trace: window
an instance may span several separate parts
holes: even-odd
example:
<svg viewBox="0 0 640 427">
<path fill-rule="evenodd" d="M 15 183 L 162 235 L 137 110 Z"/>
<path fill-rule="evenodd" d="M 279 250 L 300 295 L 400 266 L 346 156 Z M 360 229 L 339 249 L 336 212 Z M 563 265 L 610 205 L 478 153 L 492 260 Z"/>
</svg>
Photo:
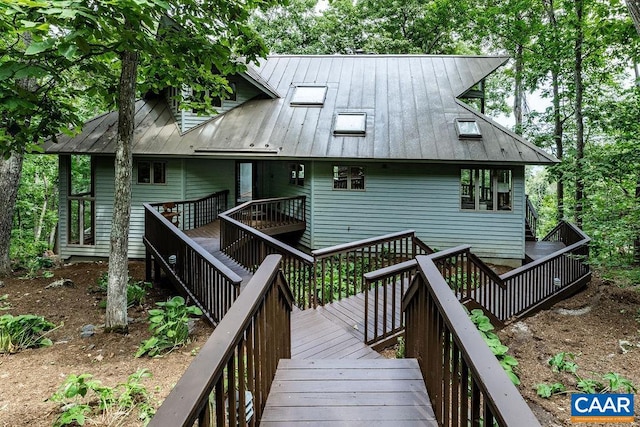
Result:
<svg viewBox="0 0 640 427">
<path fill-rule="evenodd" d="M 231 93 L 226 95 L 225 99 L 229 100 L 230 101 L 236 101 L 237 99 L 237 84 L 234 82 L 229 82 L 229 86 L 231 89 Z"/>
<path fill-rule="evenodd" d="M 333 166 L 333 189 L 342 190 L 365 190 L 365 173 L 363 167 L 355 166 Z"/>
<path fill-rule="evenodd" d="M 489 210 L 512 211 L 512 171 L 507 169 L 461 169 L 461 209 L 468 210 Z"/>
<path fill-rule="evenodd" d="M 191 93 L 189 96 L 189 101 L 194 102 L 204 102 L 210 100 L 212 108 L 222 108 L 222 100 L 220 96 L 210 97 L 210 93 L 208 89 L 201 91 L 196 91 L 191 89 Z M 203 108 L 192 108 L 192 113 L 199 114 L 205 113 L 204 112 Z"/>
<path fill-rule="evenodd" d="M 456 119 L 455 123 L 457 132 L 459 138 L 480 138 L 482 137 L 478 123 L 473 119 Z"/>
<path fill-rule="evenodd" d="M 290 104 L 293 106 L 321 106 L 324 104 L 327 88 L 326 86 L 296 86 Z"/>
<path fill-rule="evenodd" d="M 138 175 L 137 182 L 140 184 L 166 184 L 166 162 L 139 161 L 137 164 L 138 168 Z"/>
<path fill-rule="evenodd" d="M 334 135 L 350 135 L 361 136 L 365 135 L 366 129 L 366 113 L 337 113 L 334 126 Z"/>
<path fill-rule="evenodd" d="M 293 185 L 304 186 L 304 164 L 291 164 L 290 167 L 289 179 L 289 183 Z"/>
</svg>

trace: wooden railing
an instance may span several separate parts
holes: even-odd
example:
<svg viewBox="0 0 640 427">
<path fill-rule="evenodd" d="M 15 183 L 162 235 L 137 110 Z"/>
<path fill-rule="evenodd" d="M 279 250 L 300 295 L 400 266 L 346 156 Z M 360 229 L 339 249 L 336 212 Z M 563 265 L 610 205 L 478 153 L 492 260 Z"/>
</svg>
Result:
<svg viewBox="0 0 640 427">
<path fill-rule="evenodd" d="M 68 231 L 67 240 L 68 244 L 75 245 L 91 245 L 95 244 L 95 198 L 90 191 L 71 195 L 67 197 L 68 210 L 69 214 L 67 227 Z"/>
<path fill-rule="evenodd" d="M 219 214 L 228 209 L 228 200 L 229 190 L 225 190 L 194 200 L 174 201 L 168 202 L 175 205 L 175 213 L 179 214 L 172 223 L 182 230 L 188 230 L 200 227 L 210 223 L 217 219 Z M 149 205 L 155 208 L 158 212 L 163 213 L 165 203 L 150 203 Z"/>
<path fill-rule="evenodd" d="M 277 254 L 282 256 L 281 267 L 290 286 L 296 303 L 301 307 L 310 307 L 313 303 L 312 292 L 314 280 L 314 262 L 313 257 L 282 242 L 234 218 L 238 212 L 246 211 L 248 206 L 256 202 L 247 202 L 220 215 L 220 247 L 222 251 L 249 271 L 255 271 L 268 254 Z M 277 203 L 283 200 L 277 199 Z"/>
<path fill-rule="evenodd" d="M 279 360 L 283 358 L 290 358 L 291 350 L 290 324 L 291 320 L 292 296 L 279 267 L 281 257 L 273 255 L 266 258 L 238 299 L 218 325 L 197 356 L 160 407 L 150 423 L 149 427 L 174 427 L 193 426 L 197 419 L 199 427 L 218 426 L 258 426 L 260 421 Z"/>
<path fill-rule="evenodd" d="M 442 426 L 540 426 L 538 421 L 516 388 L 504 372 L 498 361 L 487 346 L 430 257 L 420 255 L 416 262 L 420 273 L 415 276 L 403 302 L 403 308 L 406 318 L 406 357 L 417 358 L 438 424 Z"/>
<path fill-rule="evenodd" d="M 155 277 L 159 278 L 161 268 L 181 293 L 193 303 L 200 307 L 209 321 L 214 325 L 218 323 L 229 309 L 239 294 L 241 278 L 191 239 L 164 217 L 155 208 L 148 204 L 144 204 L 145 214 L 145 233 L 143 239 L 146 249 L 146 270 L 147 280 L 151 279 L 151 265 L 155 266 Z"/>
<path fill-rule="evenodd" d="M 499 276 L 507 289 L 503 294 L 503 299 L 490 309 L 501 321 L 513 317 L 521 317 L 561 299 L 588 283 L 591 277 L 591 270 L 587 262 L 590 238 L 572 224 L 563 221 L 542 240 L 561 241 L 568 246 L 549 255 Z"/>
<path fill-rule="evenodd" d="M 316 297 L 320 304 L 325 304 L 363 292 L 367 289 L 362 274 L 413 259 L 416 255 L 433 253 L 433 250 L 417 238 L 414 230 L 408 230 L 313 251 L 316 270 Z"/>
<path fill-rule="evenodd" d="M 306 200 L 306 196 L 288 197 L 257 200 L 244 203 L 233 209 L 225 213 L 228 217 L 257 230 L 274 229 L 282 230 L 284 233 L 293 226 L 301 224 L 306 224 L 306 211 L 305 206 Z M 271 234 L 279 234 L 280 231 L 268 233 Z"/>
<path fill-rule="evenodd" d="M 548 256 L 499 276 L 473 253 L 470 246 L 464 245 L 436 253 L 430 256 L 444 279 L 460 302 L 471 307 L 482 309 L 495 326 L 502 326 L 506 320 L 525 316 L 563 298 L 583 286 L 590 280 L 591 272 L 587 262 L 589 238 L 575 226 L 563 222 L 544 238 L 566 242 L 568 246 Z M 404 324 L 399 308 L 399 302 L 416 271 L 415 260 L 364 274 L 365 308 L 365 343 L 372 345 L 398 334 L 403 330 Z"/>
<path fill-rule="evenodd" d="M 400 309 L 403 298 L 417 270 L 417 263 L 414 259 L 378 270 L 366 273 L 363 276 L 365 283 L 364 340 L 367 345 L 374 345 L 398 334 L 403 331 L 405 326 L 404 318 Z"/>
<path fill-rule="evenodd" d="M 534 238 L 537 236 L 537 230 L 538 214 L 530 199 L 528 195 L 526 197 L 526 203 L 525 216 L 526 222 L 529 226 L 529 228 Z"/>
<path fill-rule="evenodd" d="M 282 267 L 297 304 L 301 309 L 329 303 L 359 293 L 363 291 L 363 273 L 412 258 L 416 255 L 432 253 L 431 249 L 417 238 L 412 230 L 400 232 L 314 251 L 309 255 L 278 240 L 251 226 L 256 224 L 246 212 L 253 212 L 252 204 L 263 207 L 255 212 L 274 210 L 268 206 L 272 203 L 288 206 L 286 199 L 280 198 L 248 202 L 221 214 L 221 250 L 248 270 L 254 271 L 267 254 L 280 254 L 283 258 Z M 300 197 L 292 199 L 294 204 L 300 201 Z"/>
</svg>

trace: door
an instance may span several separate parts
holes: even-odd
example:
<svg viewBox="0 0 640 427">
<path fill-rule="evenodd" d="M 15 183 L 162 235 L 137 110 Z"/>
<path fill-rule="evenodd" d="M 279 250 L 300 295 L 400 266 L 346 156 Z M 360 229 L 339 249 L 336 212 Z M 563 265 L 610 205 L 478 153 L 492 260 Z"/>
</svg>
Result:
<svg viewBox="0 0 640 427">
<path fill-rule="evenodd" d="M 238 161 L 236 164 L 236 204 L 240 204 L 257 198 L 257 172 L 256 163 L 251 161 Z"/>
</svg>

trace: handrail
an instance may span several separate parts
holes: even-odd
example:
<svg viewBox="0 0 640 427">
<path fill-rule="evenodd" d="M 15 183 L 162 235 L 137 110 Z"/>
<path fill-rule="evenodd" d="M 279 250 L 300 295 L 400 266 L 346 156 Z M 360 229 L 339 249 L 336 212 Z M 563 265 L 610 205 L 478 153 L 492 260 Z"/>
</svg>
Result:
<svg viewBox="0 0 640 427">
<path fill-rule="evenodd" d="M 151 262 L 153 258 L 157 276 L 161 267 L 178 289 L 200 307 L 209 321 L 214 325 L 220 321 L 238 295 L 242 278 L 235 273 L 190 238 L 150 205 L 145 202 L 145 233 L 143 241 L 147 250 L 147 279 L 151 276 Z"/>
<path fill-rule="evenodd" d="M 263 230 L 270 228 L 278 228 L 283 232 L 290 230 L 289 226 L 302 224 L 306 226 L 306 196 L 295 196 L 253 200 L 244 203 L 225 212 L 226 216 L 236 220 L 255 229 Z"/>
<path fill-rule="evenodd" d="M 429 255 L 460 302 L 482 308 L 488 316 L 498 322 L 495 326 L 500 326 L 508 319 L 525 315 L 584 285 L 590 278 L 591 272 L 584 260 L 588 253 L 589 237 L 580 230 L 568 223 L 562 223 L 546 236 L 576 242 L 549 255 L 499 276 L 470 250 L 472 246 L 462 245 Z M 365 343 L 372 345 L 393 337 L 404 329 L 403 319 L 398 315 L 397 303 L 407 289 L 405 283 L 414 277 L 416 269 L 415 262 L 409 261 L 364 274 L 365 310 Z M 585 237 L 577 242 L 577 237 Z"/>
<path fill-rule="evenodd" d="M 420 273 L 416 275 L 403 301 L 403 308 L 406 318 L 406 356 L 418 359 L 427 390 L 439 425 L 492 425 L 496 423 L 500 426 L 540 426 L 539 422 L 486 344 L 440 273 L 431 256 L 417 256 L 417 262 Z"/>
<path fill-rule="evenodd" d="M 393 233 L 312 251 L 315 262 L 317 298 L 322 305 L 328 303 L 363 292 L 367 291 L 363 277 L 364 273 L 411 259 L 420 254 L 426 254 L 434 252 L 416 237 L 414 229 Z"/>
<path fill-rule="evenodd" d="M 537 235 L 537 230 L 538 214 L 530 199 L 527 194 L 525 197 L 526 202 L 525 213 L 525 218 L 528 224 L 534 239 Z"/>
<path fill-rule="evenodd" d="M 254 272 L 268 254 L 278 254 L 283 257 L 282 268 L 293 293 L 296 303 L 302 308 L 311 306 L 315 304 L 312 291 L 315 287 L 314 262 L 313 257 L 233 218 L 228 213 L 238 213 L 244 207 L 249 206 L 251 201 L 218 215 L 221 221 L 220 228 L 221 233 L 220 242 L 220 247 L 222 251 L 245 268 Z"/>
<path fill-rule="evenodd" d="M 148 205 L 155 208 L 159 213 L 162 206 L 171 203 L 176 206 L 176 211 L 172 213 L 175 218 L 173 224 L 182 230 L 188 230 L 200 227 L 210 223 L 217 219 L 219 214 L 227 209 L 229 190 L 224 190 L 196 199 L 176 201 L 170 201 L 149 203 Z"/>
<path fill-rule="evenodd" d="M 290 358 L 291 351 L 290 318 L 293 300 L 283 275 L 279 270 L 280 256 L 270 255 L 263 262 L 237 300 L 216 328 L 199 353 L 159 408 L 149 424 L 150 427 L 176 427 L 193 426 L 197 419 L 200 426 L 218 425 L 258 425 L 263 411 L 279 360 L 283 358 Z M 244 409 L 249 403 L 249 397 L 253 408 L 253 419 L 248 419 Z M 242 408 L 236 412 L 228 408 Z"/>
<path fill-rule="evenodd" d="M 335 255 L 365 246 L 372 246 L 381 243 L 398 239 L 405 237 L 411 237 L 415 235 L 415 230 L 406 230 L 402 231 L 360 240 L 337 245 L 312 251 L 313 257 L 320 258 L 329 255 Z"/>
</svg>

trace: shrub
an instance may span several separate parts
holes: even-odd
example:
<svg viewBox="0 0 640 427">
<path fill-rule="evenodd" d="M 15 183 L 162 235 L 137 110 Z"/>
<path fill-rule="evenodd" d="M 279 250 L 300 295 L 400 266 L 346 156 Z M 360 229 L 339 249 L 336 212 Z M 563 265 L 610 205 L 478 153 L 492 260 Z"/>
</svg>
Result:
<svg viewBox="0 0 640 427">
<path fill-rule="evenodd" d="M 46 337 L 46 332 L 52 330 L 55 326 L 52 322 L 46 321 L 43 317 L 34 315 L 25 315 L 13 316 L 9 314 L 0 316 L 0 353 L 14 353 L 26 348 L 41 347 L 46 347 L 52 345 L 51 340 Z"/>
<path fill-rule="evenodd" d="M 135 355 L 137 357 L 147 354 L 152 357 L 181 346 L 188 342 L 189 330 L 189 321 L 193 319 L 193 316 L 201 316 L 202 312 L 197 306 L 186 306 L 184 298 L 177 296 L 168 301 L 155 303 L 160 308 L 149 310 L 148 320 L 150 324 L 149 328 L 152 332 L 153 336 L 143 342 Z"/>
<path fill-rule="evenodd" d="M 151 401 L 151 395 L 141 383 L 143 379 L 150 377 L 150 372 L 145 369 L 141 369 L 128 377 L 127 381 L 112 387 L 103 386 L 99 381 L 93 379 L 91 374 L 69 375 L 59 389 L 48 400 L 61 404 L 62 412 L 55 421 L 54 427 L 70 425 L 84 425 L 86 419 L 100 415 L 112 418 L 108 424 L 112 425 L 116 419 L 128 416 L 133 410 L 138 409 L 138 418 L 146 423 L 150 420 L 155 411 Z"/>
</svg>

